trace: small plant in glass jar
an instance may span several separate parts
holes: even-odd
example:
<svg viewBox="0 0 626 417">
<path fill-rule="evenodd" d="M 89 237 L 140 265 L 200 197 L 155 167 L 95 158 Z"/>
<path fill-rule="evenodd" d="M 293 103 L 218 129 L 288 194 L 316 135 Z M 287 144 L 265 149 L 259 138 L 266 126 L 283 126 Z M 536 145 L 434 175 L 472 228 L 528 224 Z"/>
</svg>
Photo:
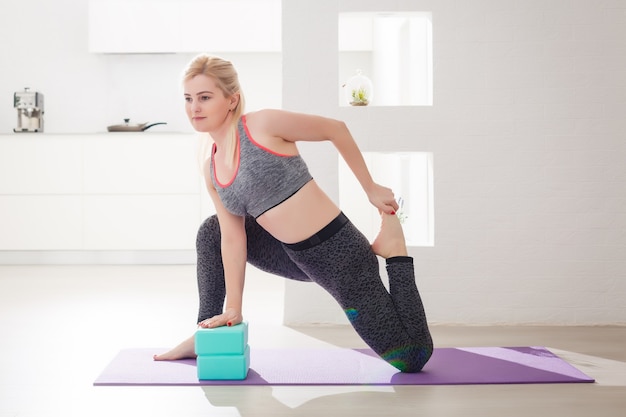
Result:
<svg viewBox="0 0 626 417">
<path fill-rule="evenodd" d="M 353 106 L 366 106 L 371 103 L 373 95 L 373 88 L 371 80 L 367 77 L 363 75 L 361 70 L 357 70 L 355 75 L 348 80 L 344 86 L 346 90 L 346 98 L 348 103 Z"/>
<path fill-rule="evenodd" d="M 363 88 L 358 88 L 360 89 L 356 89 L 352 90 L 351 95 L 352 100 L 350 102 L 351 105 L 356 106 L 365 106 L 369 104 L 368 96 L 367 91 Z"/>
</svg>

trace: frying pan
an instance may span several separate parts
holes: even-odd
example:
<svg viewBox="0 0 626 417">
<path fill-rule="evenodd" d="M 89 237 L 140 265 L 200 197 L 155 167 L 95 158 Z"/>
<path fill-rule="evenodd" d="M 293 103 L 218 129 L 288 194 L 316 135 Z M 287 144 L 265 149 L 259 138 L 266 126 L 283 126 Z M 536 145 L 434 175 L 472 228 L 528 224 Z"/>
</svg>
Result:
<svg viewBox="0 0 626 417">
<path fill-rule="evenodd" d="M 107 129 L 110 132 L 139 132 L 144 131 L 153 126 L 163 124 L 167 124 L 164 122 L 160 122 L 148 124 L 148 123 L 133 124 L 129 123 L 130 119 L 124 119 L 125 124 L 114 125 L 108 126 Z"/>
</svg>

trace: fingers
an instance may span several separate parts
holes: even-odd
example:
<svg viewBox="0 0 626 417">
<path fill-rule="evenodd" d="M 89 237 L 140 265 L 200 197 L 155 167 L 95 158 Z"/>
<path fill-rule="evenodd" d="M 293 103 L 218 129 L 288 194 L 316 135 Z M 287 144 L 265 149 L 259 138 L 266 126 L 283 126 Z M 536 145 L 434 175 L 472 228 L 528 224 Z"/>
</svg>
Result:
<svg viewBox="0 0 626 417">
<path fill-rule="evenodd" d="M 225 314 L 215 316 L 205 320 L 201 321 L 197 326 L 204 328 L 214 328 L 224 326 L 233 326 L 242 322 L 242 317 L 235 317 Z"/>
<path fill-rule="evenodd" d="M 387 214 L 394 215 L 399 208 L 398 202 L 396 200 L 392 189 L 386 187 L 380 186 L 381 193 L 380 196 L 380 200 L 383 206 L 382 211 Z"/>
<path fill-rule="evenodd" d="M 212 326 L 212 322 L 208 319 L 203 321 L 202 321 L 198 323 L 198 326 L 201 328 L 211 328 Z"/>
<path fill-rule="evenodd" d="M 380 214 L 395 215 L 398 208 L 397 204 L 394 205 L 390 203 L 382 203 L 378 209 L 379 213 Z"/>
<path fill-rule="evenodd" d="M 399 205 L 396 201 L 392 199 L 393 200 L 388 200 L 383 202 L 383 208 L 381 211 L 385 213 L 391 215 L 395 215 L 397 210 L 399 209 Z"/>
<path fill-rule="evenodd" d="M 220 327 L 226 325 L 228 320 L 223 317 L 223 315 L 219 315 L 221 316 L 215 316 L 211 318 L 205 320 L 199 323 L 198 325 L 203 328 L 213 328 Z"/>
<path fill-rule="evenodd" d="M 235 319 L 227 321 L 226 325 L 230 327 L 230 326 L 234 326 L 242 322 L 242 320 L 240 319 Z"/>
<path fill-rule="evenodd" d="M 395 212 L 396 211 L 399 209 L 399 205 L 392 191 L 391 197 L 388 203 L 392 208 Z"/>
</svg>

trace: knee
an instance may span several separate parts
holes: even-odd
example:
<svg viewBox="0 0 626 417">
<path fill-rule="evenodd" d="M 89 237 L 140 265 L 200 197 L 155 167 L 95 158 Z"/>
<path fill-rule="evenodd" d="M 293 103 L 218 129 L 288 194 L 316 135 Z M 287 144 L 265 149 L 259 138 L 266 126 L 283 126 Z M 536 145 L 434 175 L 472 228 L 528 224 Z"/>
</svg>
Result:
<svg viewBox="0 0 626 417">
<path fill-rule="evenodd" d="M 198 251 L 207 246 L 212 246 L 220 243 L 220 229 L 218 220 L 216 215 L 212 215 L 205 220 L 201 225 L 197 233 L 196 242 L 196 247 Z"/>
<path fill-rule="evenodd" d="M 423 346 L 416 348 L 410 364 L 404 372 L 411 373 L 420 372 L 426 364 L 430 359 L 433 353 L 433 349 L 432 345 L 428 346 Z"/>
<path fill-rule="evenodd" d="M 413 373 L 420 372 L 432 356 L 433 350 L 432 343 L 425 345 L 413 345 L 404 347 L 394 352 L 394 354 L 387 357 L 382 357 L 390 364 L 402 372 L 407 373 Z"/>
</svg>

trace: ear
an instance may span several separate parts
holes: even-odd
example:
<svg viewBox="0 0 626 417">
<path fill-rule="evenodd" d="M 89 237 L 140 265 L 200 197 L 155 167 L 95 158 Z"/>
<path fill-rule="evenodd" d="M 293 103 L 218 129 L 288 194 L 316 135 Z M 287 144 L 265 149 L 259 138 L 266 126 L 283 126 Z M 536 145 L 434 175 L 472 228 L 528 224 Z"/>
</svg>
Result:
<svg viewBox="0 0 626 417">
<path fill-rule="evenodd" d="M 233 110 L 236 108 L 239 103 L 240 95 L 239 93 L 234 93 L 230 98 L 230 104 L 231 104 L 230 108 Z"/>
</svg>

